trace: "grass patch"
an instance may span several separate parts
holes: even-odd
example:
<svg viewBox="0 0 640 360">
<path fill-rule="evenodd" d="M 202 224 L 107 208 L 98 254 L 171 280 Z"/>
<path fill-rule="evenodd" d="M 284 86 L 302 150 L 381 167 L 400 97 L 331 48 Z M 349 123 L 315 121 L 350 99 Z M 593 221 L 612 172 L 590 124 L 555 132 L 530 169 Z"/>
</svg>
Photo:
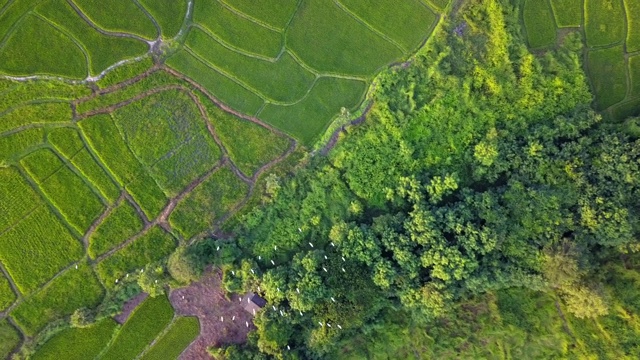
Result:
<svg viewBox="0 0 640 360">
<path fill-rule="evenodd" d="M 71 160 L 71 162 L 82 174 L 100 193 L 108 202 L 112 203 L 117 199 L 120 194 L 120 190 L 116 184 L 112 180 L 105 170 L 97 164 L 94 158 L 86 148 L 84 148 L 76 154 Z"/>
<path fill-rule="evenodd" d="M 28 1 L 12 1 L 2 14 L 1 13 L 0 20 L 0 33 L 3 37 L 10 32 L 11 28 L 15 23 L 19 21 L 22 16 L 26 13 L 34 6 L 34 2 Z"/>
<path fill-rule="evenodd" d="M 89 239 L 89 246 L 88 250 L 90 257 L 95 258 L 107 252 L 142 230 L 144 225 L 133 206 L 128 201 L 124 201 L 114 209 L 104 221 L 98 226 Z"/>
<path fill-rule="evenodd" d="M 0 163 L 8 161 L 17 161 L 30 149 L 44 142 L 44 130 L 41 128 L 33 128 L 22 131 L 1 137 L 0 138 Z"/>
<path fill-rule="evenodd" d="M 96 218 L 104 211 L 104 206 L 100 200 L 88 185 L 77 175 L 66 166 L 64 166 L 40 184 L 40 188 L 51 202 L 61 213 L 68 222 L 72 226 L 81 234 L 85 232 Z"/>
<path fill-rule="evenodd" d="M 0 53 L 0 71 L 12 75 L 24 75 L 47 74 L 79 79 L 86 77 L 88 72 L 85 56 L 79 47 L 69 38 L 47 22 L 32 15 L 28 15 L 10 37 Z"/>
<path fill-rule="evenodd" d="M 64 2 L 51 1 L 44 3 L 37 7 L 36 11 L 67 31 L 76 39 L 83 44 L 89 57 L 91 75 L 96 75 L 117 62 L 124 59 L 139 56 L 145 54 L 148 49 L 148 45 L 138 40 L 124 37 L 116 37 L 104 35 L 93 28 L 82 19 L 68 3 Z"/>
<path fill-rule="evenodd" d="M 130 148 L 163 189 L 168 196 L 174 196 L 193 180 L 207 171 L 221 157 L 221 151 L 208 133 L 202 116 L 193 100 L 182 91 L 171 90 L 156 94 L 119 109 L 112 114 L 116 124 L 124 135 Z"/>
<path fill-rule="evenodd" d="M 627 22 L 628 26 L 626 38 L 626 42 L 627 52 L 630 53 L 637 51 L 640 51 L 640 1 L 634 0 L 624 0 L 624 5 L 626 10 Z"/>
<path fill-rule="evenodd" d="M 23 167 L 36 182 L 40 184 L 63 167 L 64 163 L 60 159 L 54 152 L 49 149 L 46 148 L 40 149 L 24 157 L 20 162 Z"/>
<path fill-rule="evenodd" d="M 9 323 L 7 319 L 2 319 L 0 322 L 0 358 L 8 358 L 8 355 L 19 345 L 21 338 L 20 333 Z"/>
<path fill-rule="evenodd" d="M 585 4 L 586 8 L 585 13 L 585 27 L 587 45 L 591 47 L 596 46 L 604 46 L 620 42 L 624 39 L 626 20 L 624 14 L 623 6 L 621 0 L 586 0 Z"/>
<path fill-rule="evenodd" d="M 80 263 L 78 269 L 72 268 L 67 270 L 43 289 L 21 303 L 12 311 L 11 316 L 27 335 L 34 335 L 48 323 L 59 318 L 70 315 L 77 309 L 84 307 L 90 308 L 98 305 L 104 296 L 104 290 L 89 264 Z"/>
<path fill-rule="evenodd" d="M 222 110 L 210 102 L 203 99 L 202 103 L 206 106 L 209 118 L 214 125 L 217 133 L 221 140 L 225 145 L 231 159 L 241 171 L 249 176 L 253 175 L 258 168 L 281 155 L 288 148 L 289 144 L 287 139 L 274 133 L 269 130 L 251 122 L 238 118 L 231 114 Z M 242 137 L 237 135 L 242 133 Z"/>
<path fill-rule="evenodd" d="M 98 274 L 108 288 L 113 288 L 115 284 L 115 280 L 122 278 L 125 274 L 136 270 L 152 262 L 158 261 L 167 256 L 176 248 L 176 241 L 171 235 L 166 233 L 159 227 L 153 227 L 143 235 L 98 264 L 97 270 Z"/>
<path fill-rule="evenodd" d="M 556 29 L 552 11 L 547 0 L 525 0 L 523 12 L 523 16 L 526 29 L 528 43 L 531 48 L 538 48 L 550 46 L 554 44 L 556 40 Z"/>
<path fill-rule="evenodd" d="M 429 4 L 430 4 L 435 8 L 440 11 L 444 11 L 449 4 L 450 0 L 427 0 Z"/>
<path fill-rule="evenodd" d="M 62 155 L 67 158 L 71 158 L 79 151 L 84 148 L 84 144 L 76 129 L 69 127 L 61 127 L 52 129 L 47 132 L 47 141 Z"/>
<path fill-rule="evenodd" d="M 218 72 L 199 60 L 187 51 L 182 50 L 167 59 L 167 64 L 176 70 L 181 72 L 201 85 L 212 95 L 224 103 L 241 112 L 247 114 L 254 114 L 260 109 L 264 102 L 259 96 Z"/>
<path fill-rule="evenodd" d="M 89 327 L 83 328 L 69 328 L 64 330 L 57 334 L 40 347 L 31 358 L 33 360 L 57 360 L 61 359 L 70 360 L 75 360 L 94 359 L 109 342 L 118 326 L 116 322 L 110 318 L 106 318 Z"/>
<path fill-rule="evenodd" d="M 134 77 L 142 73 L 153 66 L 153 59 L 149 57 L 146 57 L 138 61 L 132 61 L 116 67 L 106 73 L 104 77 L 95 83 L 101 88 L 105 88 L 114 85 L 123 81 Z"/>
<path fill-rule="evenodd" d="M 46 102 L 41 103 L 18 106 L 1 115 L 0 128 L 0 132 L 15 129 L 19 127 L 27 125 L 59 123 L 66 122 L 71 123 L 72 114 L 68 103 L 61 102 Z"/>
<path fill-rule="evenodd" d="M 127 189 L 149 218 L 155 217 L 165 205 L 167 200 L 165 194 L 132 152 L 124 141 L 110 115 L 99 115 L 84 120 L 79 124 L 89 143 L 101 160 L 121 185 Z"/>
<path fill-rule="evenodd" d="M 11 81 L 11 90 L 0 95 L 0 112 L 4 112 L 12 108 L 28 103 L 35 105 L 34 102 L 42 103 L 47 102 L 59 102 L 62 100 L 72 100 L 90 94 L 91 90 L 86 85 L 74 85 L 56 80 L 41 81 L 33 80 L 21 82 Z M 37 119 L 31 119 L 32 122 Z"/>
<path fill-rule="evenodd" d="M 141 357 L 141 360 L 154 360 L 177 359 L 184 349 L 192 342 L 193 342 L 200 332 L 200 327 L 198 319 L 194 317 L 180 317 L 173 323 L 167 333 L 157 340 L 153 347 Z"/>
<path fill-rule="evenodd" d="M 276 31 L 269 29 L 243 17 L 239 16 L 225 7 L 218 0 L 201 0 L 195 2 L 194 11 L 194 21 L 207 29 L 217 37 L 226 43 L 247 52 L 264 56 L 274 58 L 279 54 L 284 44 L 283 35 Z M 270 1 L 270 5 L 274 3 Z"/>
<path fill-rule="evenodd" d="M 247 0 L 224 0 L 222 1 L 237 10 L 271 26 L 284 30 L 286 26 L 292 17 L 297 7 L 298 0 L 261 1 Z"/>
<path fill-rule="evenodd" d="M 79 241 L 71 236 L 69 232 L 51 212 L 47 207 L 41 206 L 27 216 L 15 226 L 0 236 L 0 258 L 20 291 L 24 294 L 28 294 L 50 279 L 57 273 L 74 261 L 82 257 L 84 253 L 83 249 Z"/>
<path fill-rule="evenodd" d="M 106 3 L 100 0 L 73 0 L 80 10 L 98 26 L 105 30 L 112 31 L 129 33 L 137 35 L 150 40 L 154 39 L 158 36 L 157 31 L 153 23 L 139 7 L 131 0 L 110 0 L 107 7 Z"/>
<path fill-rule="evenodd" d="M 170 1 L 162 0 L 139 0 L 140 4 L 144 6 L 157 22 L 161 29 L 163 38 L 167 39 L 176 36 L 183 24 L 187 10 L 187 0 L 174 0 Z"/>
<path fill-rule="evenodd" d="M 223 167 L 196 188 L 180 202 L 170 217 L 170 222 L 184 237 L 189 238 L 201 232 L 211 228 L 215 221 L 219 219 L 232 209 L 244 196 L 248 190 L 248 186 L 238 178 L 227 167 Z"/>
<path fill-rule="evenodd" d="M 323 132 L 333 117 L 340 113 L 342 107 L 352 110 L 357 106 L 368 85 L 364 82 L 337 78 L 325 77 L 318 80 L 307 97 L 295 105 L 287 106 L 268 104 L 258 116 L 263 120 L 301 140 L 306 146 L 310 146 Z"/>
<path fill-rule="evenodd" d="M 610 48 L 590 51 L 588 55 L 588 64 L 589 74 L 594 92 L 596 96 L 596 109 L 603 110 L 621 101 L 625 98 L 627 89 L 627 70 L 622 45 Z"/>
<path fill-rule="evenodd" d="M 583 22 L 583 8 L 584 0 L 551 0 L 551 3 L 556 21 L 558 27 L 579 27 Z"/>
<path fill-rule="evenodd" d="M 246 84 L 271 100 L 279 102 L 292 102 L 300 100 L 307 93 L 314 81 L 315 75 L 306 70 L 298 64 L 290 54 L 285 53 L 275 62 L 270 62 L 239 54 L 226 48 L 198 29 L 193 29 L 190 33 L 186 43 L 191 50 L 211 64 Z"/>
<path fill-rule="evenodd" d="M 332 2 L 326 1 L 303 1 L 287 33 L 287 46 L 297 54 L 308 65 L 319 71 L 358 75 L 371 76 L 383 66 L 392 62 L 403 55 L 399 49 L 348 15 Z"/>
<path fill-rule="evenodd" d="M 152 342 L 158 335 L 169 323 L 173 316 L 173 309 L 168 299 L 164 296 L 160 296 L 155 298 L 149 298 L 142 304 L 134 312 L 127 322 L 121 328 L 113 342 L 101 359 L 106 360 L 112 359 L 117 360 L 128 359 L 132 359 L 142 352 L 146 346 Z"/>
<path fill-rule="evenodd" d="M 428 35 L 436 19 L 435 14 L 418 0 L 394 1 L 396 0 L 378 0 L 370 2 L 365 2 L 361 0 L 339 0 L 342 4 L 374 28 L 385 34 L 401 45 L 406 51 L 410 51 L 418 47 L 425 39 Z"/>
<path fill-rule="evenodd" d="M 633 116 L 640 116 L 640 98 L 636 98 L 617 105 L 612 109 L 612 116 L 614 120 L 621 121 Z"/>
<path fill-rule="evenodd" d="M 3 186 L 0 187 L 0 215 L 0 233 L 15 224 L 26 216 L 40 204 L 41 200 L 35 191 L 23 177 L 17 169 L 12 167 L 8 168 L 0 168 L 0 182 Z"/>
<path fill-rule="evenodd" d="M 629 71 L 631 82 L 631 96 L 640 96 L 640 54 L 629 58 Z"/>
<path fill-rule="evenodd" d="M 0 273 L 0 312 L 6 309 L 16 300 L 17 296 L 12 289 L 8 279 L 3 275 L 5 274 Z"/>
</svg>

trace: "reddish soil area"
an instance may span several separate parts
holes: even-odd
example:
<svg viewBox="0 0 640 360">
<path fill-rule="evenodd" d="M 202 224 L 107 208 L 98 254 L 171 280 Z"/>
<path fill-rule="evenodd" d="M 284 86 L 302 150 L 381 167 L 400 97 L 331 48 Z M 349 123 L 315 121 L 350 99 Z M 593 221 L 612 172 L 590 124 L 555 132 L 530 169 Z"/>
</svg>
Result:
<svg viewBox="0 0 640 360">
<path fill-rule="evenodd" d="M 148 293 L 141 293 L 136 296 L 124 304 L 122 312 L 114 317 L 114 320 L 121 324 L 124 324 L 131 314 L 135 309 L 141 303 L 148 297 Z"/>
<path fill-rule="evenodd" d="M 193 283 L 187 287 L 174 290 L 170 293 L 169 298 L 178 315 L 189 316 L 197 316 L 200 323 L 200 334 L 192 344 L 181 354 L 180 359 L 185 360 L 207 360 L 211 358 L 206 351 L 207 347 L 233 343 L 242 343 L 246 341 L 248 332 L 254 329 L 252 322 L 252 315 L 244 310 L 238 296 L 234 295 L 229 301 L 225 296 L 221 286 L 221 273 L 217 271 L 208 271 L 199 282 Z"/>
</svg>

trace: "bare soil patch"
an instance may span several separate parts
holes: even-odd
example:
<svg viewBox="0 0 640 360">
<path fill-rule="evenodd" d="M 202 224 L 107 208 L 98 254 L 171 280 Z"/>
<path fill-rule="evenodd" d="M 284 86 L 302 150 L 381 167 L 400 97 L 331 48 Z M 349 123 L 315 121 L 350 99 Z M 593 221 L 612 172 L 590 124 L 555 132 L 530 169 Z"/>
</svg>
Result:
<svg viewBox="0 0 640 360">
<path fill-rule="evenodd" d="M 148 294 L 143 292 L 128 301 L 124 304 L 122 312 L 114 317 L 114 320 L 120 324 L 124 324 L 130 316 L 135 309 L 148 297 Z"/>
<path fill-rule="evenodd" d="M 230 300 L 226 298 L 221 287 L 221 274 L 219 270 L 205 272 L 201 280 L 186 287 L 174 290 L 170 293 L 169 298 L 177 314 L 185 316 L 197 316 L 200 323 L 200 334 L 192 344 L 181 354 L 180 359 L 185 360 L 207 360 L 211 358 L 206 351 L 207 347 L 234 343 L 238 344 L 246 341 L 248 332 L 254 328 L 252 321 L 252 315 L 244 310 L 239 296 L 233 295 Z"/>
</svg>

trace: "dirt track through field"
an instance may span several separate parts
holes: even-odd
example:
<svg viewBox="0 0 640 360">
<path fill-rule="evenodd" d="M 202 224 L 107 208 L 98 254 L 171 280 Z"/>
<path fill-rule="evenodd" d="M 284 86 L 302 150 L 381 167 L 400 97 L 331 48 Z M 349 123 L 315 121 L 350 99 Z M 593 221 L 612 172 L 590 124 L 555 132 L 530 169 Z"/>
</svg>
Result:
<svg viewBox="0 0 640 360">
<path fill-rule="evenodd" d="M 194 342 L 190 344 L 180 356 L 180 360 L 210 360 L 211 358 L 206 351 L 207 347 L 234 343 L 239 344 L 245 342 L 249 331 L 254 329 L 252 322 L 252 315 L 243 309 L 242 304 L 237 296 L 226 298 L 221 287 L 221 273 L 217 271 L 209 271 L 200 280 L 186 287 L 174 290 L 169 294 L 169 299 L 175 310 L 177 315 L 188 316 L 197 316 L 200 323 L 200 333 Z"/>
</svg>

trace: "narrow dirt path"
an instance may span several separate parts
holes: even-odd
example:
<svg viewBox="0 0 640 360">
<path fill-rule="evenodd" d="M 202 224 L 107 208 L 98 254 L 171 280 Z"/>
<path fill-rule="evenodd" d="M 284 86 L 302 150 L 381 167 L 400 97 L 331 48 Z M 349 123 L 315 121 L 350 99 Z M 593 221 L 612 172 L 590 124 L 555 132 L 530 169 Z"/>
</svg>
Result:
<svg viewBox="0 0 640 360">
<path fill-rule="evenodd" d="M 347 128 L 351 126 L 355 126 L 363 123 L 366 119 L 366 117 L 373 106 L 373 100 L 367 106 L 362 115 L 346 124 L 335 130 L 332 135 L 330 139 L 324 147 L 320 151 L 320 155 L 326 156 L 336 145 L 338 141 L 341 134 L 346 132 Z"/>
<path fill-rule="evenodd" d="M 226 344 L 240 344 L 245 342 L 249 331 L 255 329 L 252 322 L 252 315 L 243 309 L 239 296 L 232 296 L 230 300 L 225 297 L 221 285 L 221 273 L 217 271 L 208 271 L 200 280 L 186 287 L 173 290 L 169 295 L 169 299 L 175 310 L 177 315 L 186 316 L 197 316 L 200 323 L 200 333 L 196 340 L 189 345 L 178 359 L 185 360 L 211 360 L 206 350 L 210 346 L 220 346 Z"/>
<path fill-rule="evenodd" d="M 118 314 L 113 317 L 114 320 L 120 324 L 124 324 L 138 306 L 140 304 L 150 295 L 147 293 L 143 292 L 129 300 L 125 302 L 123 306 L 123 310 Z"/>
</svg>

